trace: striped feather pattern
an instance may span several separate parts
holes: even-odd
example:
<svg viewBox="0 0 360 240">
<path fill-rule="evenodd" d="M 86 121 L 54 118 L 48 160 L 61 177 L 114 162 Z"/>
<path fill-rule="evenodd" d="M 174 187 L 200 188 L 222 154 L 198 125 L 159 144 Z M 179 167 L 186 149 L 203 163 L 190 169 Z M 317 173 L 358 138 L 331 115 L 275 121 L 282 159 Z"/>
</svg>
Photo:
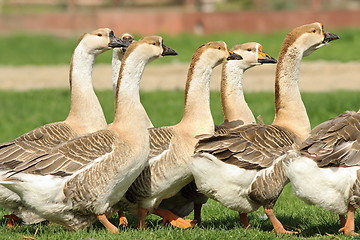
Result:
<svg viewBox="0 0 360 240">
<path fill-rule="evenodd" d="M 301 154 L 310 158 L 317 162 L 319 167 L 332 167 L 336 166 L 339 167 L 360 166 L 360 113 L 352 112 L 346 112 L 319 125 L 311 131 L 311 135 L 300 147 Z"/>
<path fill-rule="evenodd" d="M 108 130 L 102 130 L 89 135 L 80 137 L 79 137 L 60 145 L 52 150 L 48 153 L 36 158 L 31 161 L 18 165 L 14 170 L 14 174 L 22 172 L 40 175 L 47 175 L 68 176 L 80 170 L 93 161 L 113 151 L 115 138 L 113 133 Z"/>
<path fill-rule="evenodd" d="M 70 126 L 65 123 L 61 122 L 51 123 L 35 129 L 19 137 L 14 140 L 0 145 L 0 166 L 7 168 L 13 169 L 20 165 L 21 165 L 32 159 L 45 153 L 57 145 L 61 143 L 69 140 L 75 138 L 78 134 L 72 130 Z"/>
<path fill-rule="evenodd" d="M 272 166 L 275 159 L 283 154 L 288 150 L 292 148 L 295 142 L 295 136 L 288 131 L 280 127 L 273 125 L 268 125 L 250 124 L 239 128 L 235 131 L 230 132 L 226 134 L 218 134 L 200 139 L 196 147 L 195 152 L 205 152 L 213 155 L 224 162 L 235 165 L 242 168 L 249 169 L 263 169 Z"/>
</svg>

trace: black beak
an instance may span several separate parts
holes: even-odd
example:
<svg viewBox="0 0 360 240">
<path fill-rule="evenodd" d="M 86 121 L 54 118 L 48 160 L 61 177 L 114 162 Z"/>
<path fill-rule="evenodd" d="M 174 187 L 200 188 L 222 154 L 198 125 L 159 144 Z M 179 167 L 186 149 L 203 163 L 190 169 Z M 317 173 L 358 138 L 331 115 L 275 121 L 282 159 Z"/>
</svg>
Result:
<svg viewBox="0 0 360 240">
<path fill-rule="evenodd" d="M 130 44 L 116 37 L 115 36 L 112 30 L 109 34 L 110 41 L 108 45 L 108 46 L 113 48 L 124 47 L 128 47 L 129 45 Z"/>
<path fill-rule="evenodd" d="M 242 60 L 243 59 L 242 56 L 239 55 L 231 51 L 229 51 L 229 55 L 226 60 Z"/>
<path fill-rule="evenodd" d="M 179 54 L 174 50 L 166 46 L 167 45 L 162 44 L 163 50 L 162 56 L 177 55 Z"/>
<path fill-rule="evenodd" d="M 258 62 L 263 64 L 264 63 L 277 63 L 277 60 L 271 56 L 263 52 L 262 52 L 261 56 L 262 54 L 261 58 L 258 58 Z"/>
<path fill-rule="evenodd" d="M 324 36 L 324 38 L 323 43 L 327 43 L 331 41 L 336 40 L 340 38 L 338 35 L 324 31 L 323 30 Z"/>
</svg>

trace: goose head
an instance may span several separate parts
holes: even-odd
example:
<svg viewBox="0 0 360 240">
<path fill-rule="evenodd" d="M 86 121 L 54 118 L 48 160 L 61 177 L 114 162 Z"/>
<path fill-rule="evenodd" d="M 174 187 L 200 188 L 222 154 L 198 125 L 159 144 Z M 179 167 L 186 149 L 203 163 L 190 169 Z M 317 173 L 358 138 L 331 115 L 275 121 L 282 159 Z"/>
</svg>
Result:
<svg viewBox="0 0 360 240">
<path fill-rule="evenodd" d="M 289 42 L 289 45 L 294 44 L 303 52 L 303 56 L 307 56 L 316 50 L 334 40 L 339 39 L 339 36 L 325 31 L 321 23 L 317 22 L 301 26 L 294 29 L 289 33 L 285 40 Z"/>
<path fill-rule="evenodd" d="M 134 37 L 129 33 L 124 33 L 120 38 L 121 42 L 125 44 L 123 45 L 127 45 L 122 47 L 117 47 L 113 49 L 113 57 L 115 57 L 120 60 L 122 59 L 126 51 L 128 46 L 134 41 Z"/>
<path fill-rule="evenodd" d="M 213 68 L 222 63 L 226 60 L 241 60 L 242 56 L 239 55 L 232 52 L 228 50 L 226 43 L 222 41 L 215 41 L 213 42 L 209 42 L 200 46 L 195 52 L 193 56 L 193 58 L 199 58 L 199 56 L 209 63 L 212 68 Z"/>
<path fill-rule="evenodd" d="M 89 33 L 85 33 L 80 40 L 79 44 L 83 44 L 87 49 L 93 50 L 89 52 L 96 54 L 94 55 L 97 55 L 102 53 L 105 51 L 118 47 L 127 47 L 129 44 L 125 41 L 119 40 L 121 39 L 116 38 L 112 30 L 108 28 L 100 28 Z"/>
<path fill-rule="evenodd" d="M 147 36 L 137 41 L 135 41 L 131 43 L 126 51 L 125 56 L 130 53 L 134 51 L 135 47 L 137 49 L 136 53 L 146 58 L 147 58 L 147 62 L 163 56 L 177 55 L 177 52 L 163 44 L 163 38 L 159 36 Z"/>
<path fill-rule="evenodd" d="M 267 63 L 277 63 L 277 60 L 264 52 L 263 50 L 263 46 L 261 44 L 254 42 L 250 42 L 248 43 L 240 44 L 236 45 L 229 50 L 231 51 L 241 56 L 242 56 L 243 59 L 239 61 L 233 61 L 243 69 L 246 70 L 254 66 Z"/>
</svg>

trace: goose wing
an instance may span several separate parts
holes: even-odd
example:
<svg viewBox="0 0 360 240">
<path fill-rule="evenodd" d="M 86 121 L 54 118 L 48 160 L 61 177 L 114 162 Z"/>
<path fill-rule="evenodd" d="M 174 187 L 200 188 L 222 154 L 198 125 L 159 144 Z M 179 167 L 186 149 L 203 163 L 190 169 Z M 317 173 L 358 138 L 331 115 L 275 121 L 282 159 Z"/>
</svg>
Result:
<svg viewBox="0 0 360 240">
<path fill-rule="evenodd" d="M 71 127 L 65 123 L 61 122 L 44 125 L 37 128 L 19 137 L 12 141 L 0 144 L 0 166 L 13 169 L 20 164 L 25 163 L 30 160 L 49 151 L 54 147 L 59 144 L 70 140 L 76 137 L 77 133 L 73 131 Z"/>
<path fill-rule="evenodd" d="M 149 129 L 150 141 L 150 149 L 149 158 L 155 157 L 156 156 L 160 154 L 164 151 L 170 148 L 170 140 L 175 136 L 173 127 L 169 126 L 170 127 L 163 127 L 151 128 Z"/>
<path fill-rule="evenodd" d="M 35 158 L 31 161 L 17 166 L 13 171 L 13 175 L 21 172 L 42 175 L 47 175 L 68 176 L 84 168 L 84 167 L 98 159 L 101 159 L 113 151 L 116 138 L 112 132 L 108 130 L 102 130 L 89 135 L 78 137 L 60 145 L 52 150 L 52 151 L 39 157 Z"/>
<path fill-rule="evenodd" d="M 326 167 L 337 166 L 341 167 L 360 166 L 360 113 L 350 112 L 346 112 L 319 125 L 311 131 L 311 136 L 299 147 L 302 154 L 316 161 L 319 167 Z"/>
<path fill-rule="evenodd" d="M 232 131 L 234 131 L 238 128 L 244 125 L 244 122 L 242 120 L 239 120 L 235 121 L 230 121 L 232 122 L 226 121 L 220 125 L 215 125 L 215 133 L 218 134 L 224 134 L 228 133 Z"/>
<path fill-rule="evenodd" d="M 224 134 L 218 134 L 200 139 L 196 147 L 195 152 L 204 152 L 209 153 L 226 163 L 235 165 L 241 168 L 250 169 L 261 169 L 269 167 L 272 165 L 274 160 L 279 156 L 286 153 L 286 151 L 294 147 L 295 140 L 295 136 L 285 129 L 272 125 L 250 124 L 239 128 L 234 131 Z"/>
</svg>

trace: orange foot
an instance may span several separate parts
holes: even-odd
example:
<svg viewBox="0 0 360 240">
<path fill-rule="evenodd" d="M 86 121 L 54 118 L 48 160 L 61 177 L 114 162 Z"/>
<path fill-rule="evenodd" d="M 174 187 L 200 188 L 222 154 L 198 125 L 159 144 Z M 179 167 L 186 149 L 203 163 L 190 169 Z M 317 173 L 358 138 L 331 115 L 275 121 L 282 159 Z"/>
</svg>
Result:
<svg viewBox="0 0 360 240">
<path fill-rule="evenodd" d="M 157 215 L 163 218 L 162 222 L 165 224 L 165 223 L 169 223 L 173 226 L 180 228 L 186 229 L 187 228 L 193 227 L 196 225 L 196 221 L 193 221 L 188 219 L 184 219 L 179 217 L 171 212 L 167 210 L 161 209 L 157 209 L 155 210 L 154 210 L 153 214 Z"/>
<path fill-rule="evenodd" d="M 119 219 L 119 226 L 128 227 L 128 221 L 126 217 L 123 213 L 122 211 L 118 211 Z"/>
<path fill-rule="evenodd" d="M 359 233 L 357 233 L 353 230 L 348 228 L 346 226 L 341 228 L 340 227 L 339 232 L 343 232 L 344 235 L 359 235 Z"/>
<path fill-rule="evenodd" d="M 11 213 L 12 214 L 4 215 L 4 217 L 8 218 L 7 223 L 7 227 L 11 228 L 15 227 L 15 226 L 17 223 L 19 219 L 15 214 Z"/>
</svg>

